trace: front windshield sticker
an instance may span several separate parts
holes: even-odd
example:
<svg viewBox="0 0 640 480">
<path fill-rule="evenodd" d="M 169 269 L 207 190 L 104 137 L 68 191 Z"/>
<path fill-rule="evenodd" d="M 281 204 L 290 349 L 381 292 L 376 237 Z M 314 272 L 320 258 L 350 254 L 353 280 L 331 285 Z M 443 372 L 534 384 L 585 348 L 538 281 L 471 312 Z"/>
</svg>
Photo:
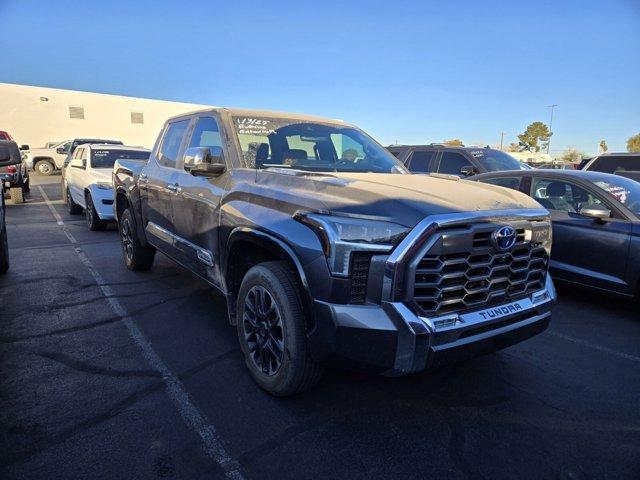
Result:
<svg viewBox="0 0 640 480">
<path fill-rule="evenodd" d="M 235 120 L 237 129 L 239 134 L 250 135 L 269 135 L 275 131 L 278 126 L 275 122 L 265 119 L 260 119 L 248 117 L 236 117 Z"/>
<path fill-rule="evenodd" d="M 621 186 L 617 186 L 613 185 L 603 182 L 595 182 L 598 186 L 610 194 L 620 202 L 620 203 L 625 204 L 627 200 L 627 197 L 630 191 Z"/>
</svg>

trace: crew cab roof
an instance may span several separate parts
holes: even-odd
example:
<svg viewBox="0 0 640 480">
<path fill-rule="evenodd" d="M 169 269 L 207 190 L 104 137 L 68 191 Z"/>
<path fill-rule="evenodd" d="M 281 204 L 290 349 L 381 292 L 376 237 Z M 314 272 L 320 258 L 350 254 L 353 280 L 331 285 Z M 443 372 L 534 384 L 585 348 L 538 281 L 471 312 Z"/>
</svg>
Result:
<svg viewBox="0 0 640 480">
<path fill-rule="evenodd" d="M 318 122 L 343 126 L 348 126 L 344 121 L 336 119 L 330 119 L 322 117 L 296 113 L 263 110 L 243 109 L 220 107 L 212 107 L 212 108 L 193 111 L 171 117 L 168 121 L 200 114 L 213 113 L 219 113 L 223 112 L 233 116 L 247 116 L 262 117 L 277 118 L 298 119 L 302 121 Z"/>
</svg>

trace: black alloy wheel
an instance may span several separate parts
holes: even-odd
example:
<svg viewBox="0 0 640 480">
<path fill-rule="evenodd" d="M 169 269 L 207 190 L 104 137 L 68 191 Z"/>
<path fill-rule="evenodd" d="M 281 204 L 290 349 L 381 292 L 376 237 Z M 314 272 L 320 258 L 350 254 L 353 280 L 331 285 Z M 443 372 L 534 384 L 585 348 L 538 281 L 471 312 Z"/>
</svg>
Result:
<svg viewBox="0 0 640 480">
<path fill-rule="evenodd" d="M 250 357 L 255 366 L 265 375 L 272 376 L 278 372 L 282 365 L 285 347 L 284 340 L 283 323 L 279 307 L 271 294 L 262 286 L 253 286 L 245 298 L 242 322 L 244 334 Z"/>
</svg>

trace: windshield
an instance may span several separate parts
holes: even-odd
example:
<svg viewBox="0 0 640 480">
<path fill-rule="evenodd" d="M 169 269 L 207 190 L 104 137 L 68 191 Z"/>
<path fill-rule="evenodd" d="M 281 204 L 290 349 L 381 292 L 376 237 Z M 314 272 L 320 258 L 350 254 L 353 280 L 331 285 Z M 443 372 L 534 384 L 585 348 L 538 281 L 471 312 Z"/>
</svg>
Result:
<svg viewBox="0 0 640 480">
<path fill-rule="evenodd" d="M 508 154 L 498 150 L 488 149 L 479 149 L 477 150 L 471 150 L 470 153 L 488 172 L 492 171 L 515 170 L 524 170 L 529 169 L 520 162 L 520 161 Z"/>
<path fill-rule="evenodd" d="M 608 193 L 634 213 L 640 216 L 640 183 L 623 177 L 619 177 L 611 175 L 595 175 L 588 178 L 594 184 Z"/>
<path fill-rule="evenodd" d="M 366 172 L 389 173 L 408 173 L 402 164 L 386 150 L 361 131 L 351 127 L 304 121 L 295 119 L 260 117 L 238 116 L 232 118 L 235 132 L 238 137 L 246 167 L 259 169 L 274 168 L 283 168 L 304 170 L 318 172 Z"/>
<path fill-rule="evenodd" d="M 131 150 L 114 150 L 102 149 L 98 150 L 92 150 L 91 159 L 91 168 L 113 168 L 115 161 L 120 159 L 141 160 L 147 161 L 151 153 L 147 151 Z"/>
</svg>

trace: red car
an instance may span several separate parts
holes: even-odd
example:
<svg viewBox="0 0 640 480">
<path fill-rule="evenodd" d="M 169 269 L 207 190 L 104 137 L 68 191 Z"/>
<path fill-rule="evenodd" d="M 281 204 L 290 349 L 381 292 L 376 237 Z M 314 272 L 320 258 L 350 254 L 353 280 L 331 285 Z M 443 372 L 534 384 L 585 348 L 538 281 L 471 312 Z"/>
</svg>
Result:
<svg viewBox="0 0 640 480">
<path fill-rule="evenodd" d="M 0 191 L 4 192 L 4 187 L 9 190 L 13 203 L 22 203 L 24 200 L 24 194 L 29 192 L 29 176 L 26 164 L 23 160 L 20 164 L 4 166 L 0 167 Z M 10 134 L 5 131 L 0 131 L 0 141 L 14 141 Z M 29 147 L 25 145 L 19 148 L 26 151 Z"/>
<path fill-rule="evenodd" d="M 13 139 L 9 133 L 5 131 L 0 131 L 0 140 L 14 141 L 13 140 Z"/>
</svg>

